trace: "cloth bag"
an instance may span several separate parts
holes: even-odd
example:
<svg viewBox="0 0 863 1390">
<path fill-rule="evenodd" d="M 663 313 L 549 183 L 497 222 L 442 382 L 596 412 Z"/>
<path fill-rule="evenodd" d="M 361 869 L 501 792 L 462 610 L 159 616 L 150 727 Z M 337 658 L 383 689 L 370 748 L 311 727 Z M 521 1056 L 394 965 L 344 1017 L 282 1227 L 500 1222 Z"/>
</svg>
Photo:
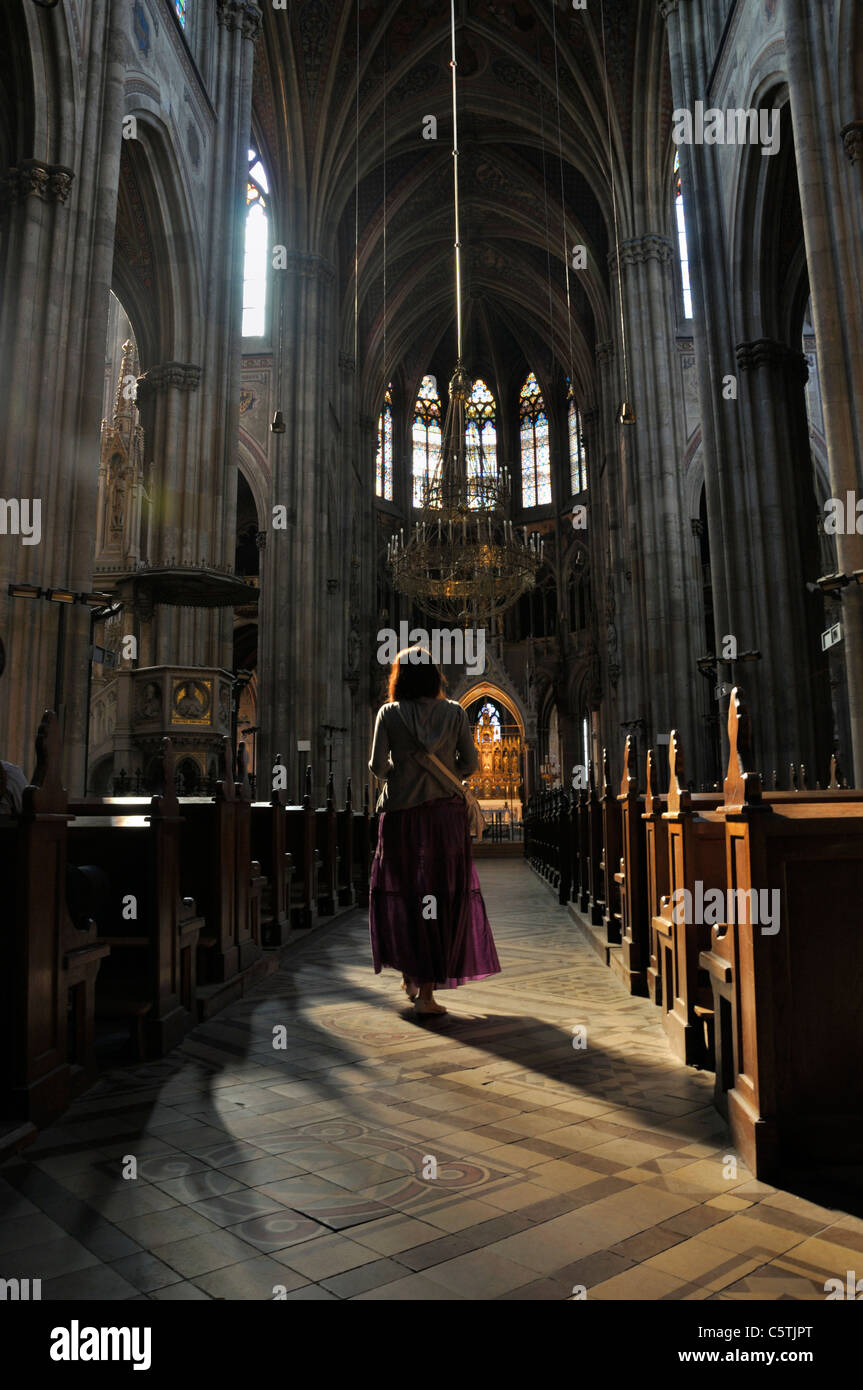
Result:
<svg viewBox="0 0 863 1390">
<path fill-rule="evenodd" d="M 422 746 L 412 733 L 399 712 L 399 717 L 407 732 L 413 746 L 412 750 L 417 760 L 429 773 L 450 786 L 461 795 L 466 805 L 470 833 L 473 838 L 481 839 L 485 828 L 485 820 L 477 798 L 462 782 L 457 775 L 450 771 L 440 759 Z"/>
</svg>

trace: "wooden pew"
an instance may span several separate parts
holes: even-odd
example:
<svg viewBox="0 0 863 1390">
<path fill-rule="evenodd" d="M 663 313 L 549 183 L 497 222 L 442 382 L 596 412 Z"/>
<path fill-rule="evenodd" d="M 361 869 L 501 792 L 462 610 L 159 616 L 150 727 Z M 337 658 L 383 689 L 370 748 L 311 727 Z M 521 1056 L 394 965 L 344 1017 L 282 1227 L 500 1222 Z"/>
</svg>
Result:
<svg viewBox="0 0 863 1390">
<path fill-rule="evenodd" d="M 622 778 L 619 792 L 621 851 L 620 868 L 615 877 L 616 890 L 619 896 L 621 924 L 621 958 L 624 982 L 632 995 L 647 995 L 647 974 L 650 952 L 650 915 L 648 903 L 645 846 L 644 798 L 638 793 L 634 739 L 628 734 L 625 743 Z"/>
<path fill-rule="evenodd" d="M 336 910 L 338 867 L 338 841 L 333 776 L 331 772 L 328 778 L 326 804 L 315 811 L 316 847 L 318 854 L 317 902 L 318 912 L 322 915 L 333 915 Z"/>
<path fill-rule="evenodd" d="M 560 876 L 558 886 L 558 902 L 563 906 L 571 900 L 573 885 L 572 803 L 569 791 L 564 789 L 559 793 L 558 810 L 558 852 Z"/>
<path fill-rule="evenodd" d="M 55 712 L 45 711 L 36 736 L 36 765 L 31 785 L 24 790 L 21 816 L 0 819 L 0 875 L 3 884 L 4 962 L 0 975 L 0 1007 L 5 1024 L 5 1040 L 0 1052 L 0 1117 L 31 1122 L 41 1126 L 57 1118 L 94 1076 L 94 1013 L 96 980 L 111 947 L 99 937 L 99 926 L 85 913 L 73 922 L 67 906 L 67 796 L 61 780 L 61 735 Z"/>
<path fill-rule="evenodd" d="M 586 855 L 587 861 L 588 901 L 586 908 L 590 915 L 590 920 L 593 925 L 602 925 L 605 909 L 605 892 L 603 868 L 603 843 L 602 804 L 598 795 L 595 763 L 591 761 L 589 771 L 589 784 L 586 803 L 587 817 Z"/>
<path fill-rule="evenodd" d="M 363 809 L 354 811 L 354 828 L 353 832 L 354 864 L 353 873 L 357 907 L 367 909 L 369 905 L 370 868 L 372 855 L 371 840 L 370 807 L 369 788 L 367 782 L 363 789 Z"/>
<path fill-rule="evenodd" d="M 724 816 L 716 808 L 721 800 L 717 793 L 693 794 L 686 787 L 683 752 L 677 731 L 671 731 L 669 753 L 670 770 L 668 795 L 661 822 L 666 826 L 668 845 L 668 897 L 662 897 L 659 913 L 653 919 L 658 970 L 662 977 L 661 998 L 662 1020 L 673 1050 L 682 1060 L 704 1065 L 713 1063 L 713 1001 L 708 979 L 699 964 L 699 953 L 709 942 L 709 928 L 691 919 L 683 904 L 690 903 L 696 916 L 699 882 L 705 893 L 724 886 Z"/>
<path fill-rule="evenodd" d="M 245 744 L 240 741 L 237 752 L 236 793 L 234 801 L 234 812 L 236 820 L 235 837 L 235 868 L 234 881 L 236 938 L 239 954 L 239 969 L 244 971 L 260 957 L 262 949 L 262 931 L 261 924 L 263 895 L 267 879 L 262 875 L 260 863 L 252 858 L 251 839 L 251 797 Z"/>
<path fill-rule="evenodd" d="M 661 1006 L 663 1002 L 660 940 L 668 931 L 667 917 L 670 898 L 668 860 L 668 840 L 662 816 L 666 808 L 666 802 L 659 792 L 654 749 L 648 749 L 646 766 L 646 788 L 643 817 L 644 831 L 645 877 L 647 889 L 647 905 L 650 951 L 647 972 L 648 994 L 654 1004 Z"/>
<path fill-rule="evenodd" d="M 286 849 L 291 855 L 294 868 L 291 902 L 291 922 L 293 927 L 301 930 L 312 926 L 317 913 L 317 865 L 315 812 L 312 806 L 311 787 L 312 770 L 309 766 L 306 770 L 306 788 L 302 806 L 289 806 L 285 808 Z"/>
<path fill-rule="evenodd" d="M 99 927 L 111 948 L 111 958 L 102 971 L 96 989 L 96 1016 L 127 1022 L 137 1058 L 162 1056 L 177 1044 L 195 1021 L 196 950 L 202 923 L 191 898 L 181 899 L 179 862 L 181 821 L 175 788 L 174 756 L 170 741 L 165 738 L 157 764 L 161 793 L 152 797 L 147 814 L 111 814 L 116 808 L 105 802 L 101 814 L 77 815 L 69 825 L 68 856 L 73 865 L 97 865 L 106 876 L 109 890 Z"/>
<path fill-rule="evenodd" d="M 345 809 L 337 811 L 337 842 L 338 856 L 337 899 L 339 906 L 353 906 L 355 899 L 353 869 L 354 863 L 353 837 L 354 833 L 354 816 L 352 800 L 352 780 L 348 777 L 346 786 Z"/>
<path fill-rule="evenodd" d="M 224 737 L 219 750 L 220 776 L 214 797 L 183 797 L 181 804 L 183 821 L 182 830 L 181 881 L 183 894 L 194 898 L 206 924 L 199 941 L 198 964 L 201 983 L 225 982 L 240 971 L 240 954 L 236 921 L 235 871 L 237 858 L 236 837 L 237 833 L 236 790 L 229 741 Z"/>
<path fill-rule="evenodd" d="M 717 1050 L 716 1103 L 727 1115 L 735 1144 L 758 1178 L 768 1180 L 787 1168 L 805 1168 L 813 1163 L 858 1164 L 863 1160 L 863 1024 L 859 987 L 863 976 L 860 885 L 863 880 L 863 805 L 858 797 L 836 792 L 766 797 L 752 765 L 751 723 L 740 689 L 733 690 L 729 711 L 729 764 L 724 786 L 726 885 L 735 892 L 728 921 L 715 925 L 700 960 L 710 976 L 715 1000 Z M 774 919 L 765 930 L 764 911 L 757 922 L 751 892 Z M 779 902 L 778 932 L 773 908 Z"/>
<path fill-rule="evenodd" d="M 258 862 L 251 858 L 251 804 L 244 745 L 239 745 L 236 778 L 229 741 L 224 737 L 219 752 L 221 776 L 214 797 L 182 797 L 179 804 L 183 820 L 181 868 L 183 893 L 194 898 L 207 924 L 200 937 L 198 966 L 202 984 L 225 983 L 259 960 L 262 948 L 261 907 L 265 882 Z"/>
<path fill-rule="evenodd" d="M 573 900 L 582 914 L 587 913 L 590 899 L 590 861 L 589 838 L 589 789 L 585 787 L 577 790 L 576 801 L 572 814 L 573 874 Z"/>
<path fill-rule="evenodd" d="M 290 930 L 291 896 L 291 883 L 293 876 L 293 858 L 286 848 L 287 819 L 285 809 L 286 792 L 275 789 L 269 802 L 252 802 L 251 807 L 251 852 L 266 879 L 262 907 L 262 944 L 269 949 L 278 949 L 286 944 Z M 281 754 L 276 754 L 276 764 L 281 765 Z"/>
<path fill-rule="evenodd" d="M 621 857 L 622 841 L 621 810 L 617 793 L 612 789 L 607 748 L 603 748 L 602 767 L 602 794 L 600 800 L 601 812 L 602 846 L 600 870 L 604 894 L 602 910 L 602 919 L 608 945 L 621 944 L 622 932 L 622 912 L 618 876 Z"/>
</svg>

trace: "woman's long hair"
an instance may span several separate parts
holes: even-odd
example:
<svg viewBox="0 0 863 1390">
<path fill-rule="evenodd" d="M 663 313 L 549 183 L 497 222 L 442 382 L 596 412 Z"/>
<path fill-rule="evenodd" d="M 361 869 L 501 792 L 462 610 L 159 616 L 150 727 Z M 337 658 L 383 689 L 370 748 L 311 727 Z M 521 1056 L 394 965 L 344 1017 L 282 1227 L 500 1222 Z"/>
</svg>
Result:
<svg viewBox="0 0 863 1390">
<path fill-rule="evenodd" d="M 442 699 L 446 686 L 446 680 L 438 666 L 431 659 L 430 653 L 424 648 L 414 645 L 398 653 L 390 670 L 387 689 L 387 701 L 393 702 L 429 697 Z"/>
</svg>

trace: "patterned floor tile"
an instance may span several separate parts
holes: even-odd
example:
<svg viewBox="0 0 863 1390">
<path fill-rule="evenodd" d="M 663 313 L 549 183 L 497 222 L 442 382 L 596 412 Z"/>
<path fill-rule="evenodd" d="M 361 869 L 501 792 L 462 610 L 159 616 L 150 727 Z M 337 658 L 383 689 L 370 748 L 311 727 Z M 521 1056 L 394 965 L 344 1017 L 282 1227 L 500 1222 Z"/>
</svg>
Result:
<svg viewBox="0 0 863 1390">
<path fill-rule="evenodd" d="M 356 912 L 305 938 L 260 986 L 200 1027 L 164 1060 L 112 1069 L 28 1150 L 0 1167 L 0 1249 L 14 1256 L 17 1276 L 42 1278 L 45 1297 L 192 1299 L 562 1301 L 583 1284 L 590 1299 L 824 1299 L 826 1281 L 863 1267 L 863 1224 L 844 1175 L 821 1169 L 793 1192 L 755 1181 L 740 1161 L 736 1180 L 725 1177 L 730 1134 L 712 1104 L 713 1076 L 681 1066 L 671 1055 L 654 1005 L 626 994 L 549 891 L 521 861 L 486 862 L 479 870 L 503 966 L 502 975 L 446 995 L 447 1016 L 421 1020 L 405 1002 L 396 973 L 370 971 L 367 920 Z M 276 1024 L 286 1027 L 288 1047 L 275 1053 L 271 1041 Z M 586 1027 L 587 1050 L 571 1047 L 575 1024 Z M 128 1179 L 128 1157 L 137 1159 L 137 1178 Z"/>
</svg>

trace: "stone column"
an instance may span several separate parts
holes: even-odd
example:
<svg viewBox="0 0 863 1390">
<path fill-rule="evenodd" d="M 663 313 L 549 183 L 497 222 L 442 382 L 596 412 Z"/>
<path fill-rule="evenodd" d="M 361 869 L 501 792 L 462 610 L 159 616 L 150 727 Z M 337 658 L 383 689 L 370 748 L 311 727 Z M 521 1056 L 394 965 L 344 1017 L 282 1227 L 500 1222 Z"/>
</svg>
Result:
<svg viewBox="0 0 863 1390">
<path fill-rule="evenodd" d="M 829 764 L 832 723 L 826 667 L 818 671 L 819 635 L 825 623 L 822 596 L 809 593 L 804 585 L 817 577 L 819 562 L 817 519 L 804 391 L 809 369 L 803 354 L 765 338 L 736 347 L 740 375 L 740 404 L 750 465 L 741 481 L 740 533 L 752 561 L 754 606 L 734 632 L 740 651 L 756 648 L 763 654 L 757 676 L 760 695 L 758 747 L 771 755 L 765 774 L 801 762 L 812 771 L 812 783 Z M 719 669 L 719 679 L 752 686 L 752 666 L 742 663 Z"/>
<path fill-rule="evenodd" d="M 0 752 L 32 773 L 34 737 L 43 709 L 55 703 L 55 678 L 59 655 L 64 669 L 61 717 L 64 735 L 64 780 L 71 791 L 82 792 L 89 656 L 89 612 L 80 604 L 61 608 L 42 599 L 10 599 L 9 582 L 87 592 L 92 588 L 92 558 L 106 331 L 120 157 L 126 15 L 121 6 L 100 7 L 89 24 L 87 80 L 73 90 L 68 74 L 75 60 L 64 48 L 65 30 L 54 15 L 58 49 L 49 60 L 57 85 L 47 150 L 22 149 L 5 178 L 1 274 L 8 291 L 0 308 L 0 429 L 10 445 L 0 461 L 0 496 L 41 503 L 41 541 L 26 547 L 19 536 L 0 536 L 0 632 L 6 645 L 7 663 L 0 713 Z M 23 85 L 14 96 L 22 106 L 34 98 Z M 29 27 L 32 43 L 41 42 L 42 25 Z"/>
<path fill-rule="evenodd" d="M 312 252 L 293 252 L 281 280 L 281 323 L 275 405 L 283 411 L 287 431 L 278 438 L 273 465 L 273 503 L 287 508 L 287 528 L 273 530 L 268 540 L 268 560 L 260 636 L 262 756 L 281 750 L 289 769 L 297 769 L 297 740 L 310 739 L 312 748 L 306 759 L 313 764 L 316 798 L 325 788 L 326 744 L 321 724 L 345 722 L 329 715 L 332 681 L 341 677 L 319 653 L 329 645 L 319 626 L 327 600 L 328 528 L 326 474 L 331 434 L 328 405 L 335 373 L 332 290 L 336 270 L 327 258 Z"/>
<path fill-rule="evenodd" d="M 637 419 L 633 425 L 619 427 L 623 437 L 622 468 L 623 508 L 627 554 L 622 622 L 628 625 L 626 659 L 635 664 L 635 672 L 628 677 L 625 719 L 644 718 L 649 739 L 677 728 L 687 750 L 700 748 L 695 710 L 697 601 L 692 563 L 690 521 L 684 514 L 682 470 L 686 444 L 686 431 L 676 338 L 674 248 L 666 238 L 652 233 L 622 243 L 620 255 L 629 352 L 630 395 Z M 620 730 L 615 731 L 615 768 L 620 764 Z"/>
<path fill-rule="evenodd" d="M 732 309 L 732 288 L 723 231 L 725 221 L 720 164 L 713 147 L 681 145 L 679 152 L 683 190 L 687 213 L 688 245 L 694 304 L 693 335 L 697 367 L 707 510 L 710 535 L 715 625 L 717 635 L 733 634 L 753 608 L 752 571 L 744 548 L 737 541 L 738 483 L 748 465 L 743 446 L 737 401 L 723 399 L 722 379 L 735 373 L 735 338 Z M 690 108 L 707 93 L 718 37 L 696 0 L 658 0 L 659 13 L 666 18 L 674 108 Z M 723 765 L 728 761 L 727 724 L 728 698 L 718 702 Z M 764 709 L 761 700 L 753 701 L 757 728 Z M 747 688 L 753 683 L 747 671 Z M 697 780 L 698 770 L 689 773 Z"/>
<path fill-rule="evenodd" d="M 622 396 L 616 368 L 614 343 L 601 341 L 596 347 L 597 401 L 594 425 L 588 440 L 589 493 L 588 534 L 591 568 L 591 588 L 592 608 L 590 635 L 592 697 L 598 701 L 603 725 L 603 738 L 612 746 L 620 701 L 626 698 L 627 682 L 631 674 L 630 663 L 624 659 L 624 634 L 618 626 L 626 566 L 624 556 L 626 550 L 619 464 L 619 425 L 617 421 Z M 597 706 L 589 701 L 588 713 L 592 720 Z"/>
<path fill-rule="evenodd" d="M 825 21 L 821 6 L 811 6 L 803 0 L 786 0 L 785 9 L 789 83 L 797 166 L 819 367 L 832 496 L 844 499 L 847 491 L 863 493 L 863 304 L 859 290 L 863 256 L 863 230 L 860 219 L 863 124 L 859 119 L 839 129 L 834 114 L 846 106 L 848 94 L 838 92 L 832 26 Z M 853 584 L 843 591 L 843 629 L 856 786 L 863 785 L 863 587 Z M 836 535 L 839 571 L 848 574 L 863 569 L 863 535 Z"/>
</svg>

